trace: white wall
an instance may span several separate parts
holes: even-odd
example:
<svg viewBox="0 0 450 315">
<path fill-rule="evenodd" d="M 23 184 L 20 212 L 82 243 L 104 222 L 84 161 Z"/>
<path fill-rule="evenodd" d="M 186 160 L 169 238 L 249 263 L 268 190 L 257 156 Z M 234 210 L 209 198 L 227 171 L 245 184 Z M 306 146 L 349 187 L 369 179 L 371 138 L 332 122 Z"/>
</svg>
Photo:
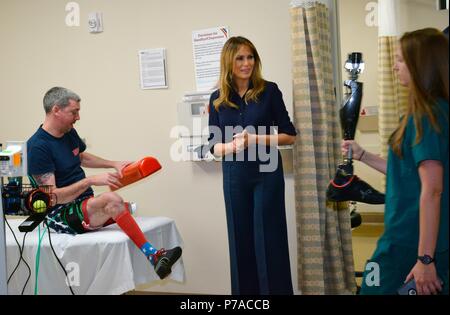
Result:
<svg viewBox="0 0 450 315">
<path fill-rule="evenodd" d="M 67 1 L 39 0 L 1 0 L 0 5 L 0 90 L 1 94 L 0 141 L 26 139 L 36 130 L 43 119 L 42 97 L 49 88 L 56 85 L 71 88 L 81 96 L 81 120 L 76 127 L 82 137 L 86 138 L 89 151 L 106 158 L 134 160 L 147 155 L 156 156 L 163 166 L 162 171 L 141 183 L 119 192 L 126 199 L 136 201 L 139 207 L 138 216 L 167 216 L 174 219 L 185 243 L 183 258 L 186 270 L 186 282 L 182 284 L 168 282 L 151 286 L 148 290 L 187 293 L 226 294 L 230 293 L 228 245 L 220 163 L 175 163 L 170 159 L 169 150 L 174 141 L 169 135 L 171 128 L 177 124 L 176 106 L 185 91 L 195 91 L 194 70 L 191 37 L 191 31 L 219 26 L 229 26 L 232 35 L 242 35 L 252 40 L 261 55 L 265 79 L 278 82 L 288 108 L 292 107 L 290 25 L 289 0 L 192 0 L 188 1 L 176 0 L 78 0 L 81 11 L 81 27 L 68 27 L 65 23 Z M 169 90 L 140 90 L 137 51 L 142 48 L 167 48 Z M 294 207 L 293 179 L 288 176 L 286 193 L 293 282 L 296 287 L 296 229 Z M 94 35 L 87 32 L 87 14 L 92 11 L 103 11 L 104 33 Z"/>
<path fill-rule="evenodd" d="M 401 33 L 428 27 L 434 27 L 443 31 L 449 24 L 449 10 L 436 10 L 436 0 L 400 0 L 401 2 L 400 10 L 401 16 L 401 23 L 400 27 Z"/>
<path fill-rule="evenodd" d="M 359 80 L 365 83 L 364 96 L 364 106 L 378 106 L 377 80 L 378 44 L 378 29 L 377 25 L 371 25 L 366 22 L 370 18 L 377 1 L 371 0 L 338 0 L 341 54 L 341 64 L 343 68 L 348 53 L 355 51 L 363 52 L 364 57 L 366 64 L 366 68 Z M 436 0 L 395 0 L 400 1 L 399 12 L 399 26 L 401 34 L 405 32 L 427 27 L 434 27 L 442 30 L 448 26 L 449 11 L 445 10 L 440 11 L 436 10 Z M 344 71 L 343 76 L 347 76 Z"/>
</svg>

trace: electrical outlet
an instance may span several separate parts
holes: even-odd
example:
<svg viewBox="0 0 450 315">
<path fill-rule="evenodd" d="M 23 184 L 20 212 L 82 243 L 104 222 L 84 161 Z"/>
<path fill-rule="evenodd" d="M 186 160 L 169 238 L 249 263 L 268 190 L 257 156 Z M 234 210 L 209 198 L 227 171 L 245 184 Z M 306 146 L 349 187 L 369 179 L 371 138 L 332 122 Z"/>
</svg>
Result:
<svg viewBox="0 0 450 315">
<path fill-rule="evenodd" d="M 103 22 L 102 13 L 100 12 L 91 12 L 93 13 L 89 13 L 88 20 L 88 24 L 89 32 L 92 33 L 99 33 L 103 32 Z"/>
</svg>

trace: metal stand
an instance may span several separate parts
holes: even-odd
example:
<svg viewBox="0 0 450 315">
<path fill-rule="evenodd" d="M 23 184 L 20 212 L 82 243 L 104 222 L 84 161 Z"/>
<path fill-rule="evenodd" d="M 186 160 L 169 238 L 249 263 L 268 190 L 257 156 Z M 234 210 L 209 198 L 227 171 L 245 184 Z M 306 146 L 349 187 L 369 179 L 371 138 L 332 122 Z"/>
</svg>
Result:
<svg viewBox="0 0 450 315">
<path fill-rule="evenodd" d="M 27 156 L 26 141 L 7 141 L 5 146 L 6 150 L 2 150 L 3 146 L 0 144 L 1 161 L 0 168 L 0 246 L 0 295 L 8 295 L 7 284 L 7 268 L 6 245 L 5 220 L 3 191 L 4 193 L 4 176 L 17 177 L 27 176 Z"/>
<path fill-rule="evenodd" d="M 7 290 L 7 271 L 6 250 L 6 243 L 5 224 L 4 219 L 3 202 L 3 198 L 1 198 L 0 205 L 0 295 L 7 295 L 8 291 Z M 0 185 L 0 198 L 3 192 L 3 178 L 1 178 Z"/>
</svg>

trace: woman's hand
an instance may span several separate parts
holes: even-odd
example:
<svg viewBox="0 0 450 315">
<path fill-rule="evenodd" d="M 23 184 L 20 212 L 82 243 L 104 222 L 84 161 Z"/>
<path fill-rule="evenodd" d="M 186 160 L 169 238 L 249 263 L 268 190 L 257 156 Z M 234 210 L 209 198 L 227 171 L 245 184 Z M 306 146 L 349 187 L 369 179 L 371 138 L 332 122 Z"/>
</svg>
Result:
<svg viewBox="0 0 450 315">
<path fill-rule="evenodd" d="M 257 142 L 257 135 L 248 133 L 247 130 L 242 131 L 244 132 L 234 135 L 234 137 L 233 142 L 235 146 L 235 151 L 233 152 L 237 153 L 242 151 L 246 149 L 249 145 L 250 144 L 256 144 Z"/>
<path fill-rule="evenodd" d="M 346 156 L 348 155 L 349 148 L 351 145 L 352 151 L 352 158 L 356 160 L 360 161 L 365 151 L 358 143 L 352 140 L 343 140 L 341 144 L 341 150 L 343 155 Z"/>
<path fill-rule="evenodd" d="M 419 261 L 418 261 L 411 271 L 408 275 L 405 281 L 406 282 L 414 278 L 416 284 L 416 288 L 418 295 L 435 295 L 439 293 L 442 289 L 441 282 L 437 275 L 435 264 L 433 263 L 426 265 Z"/>
<path fill-rule="evenodd" d="M 238 153 L 244 150 L 248 147 L 248 133 L 245 129 L 243 132 L 235 135 L 233 137 L 234 150 L 232 150 L 236 153 Z"/>
</svg>

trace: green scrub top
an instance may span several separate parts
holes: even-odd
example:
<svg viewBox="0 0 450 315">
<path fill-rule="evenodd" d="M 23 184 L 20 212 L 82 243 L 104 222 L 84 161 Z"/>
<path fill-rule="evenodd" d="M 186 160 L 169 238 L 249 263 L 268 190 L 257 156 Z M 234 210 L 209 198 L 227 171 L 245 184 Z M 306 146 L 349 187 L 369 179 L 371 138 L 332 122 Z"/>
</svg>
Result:
<svg viewBox="0 0 450 315">
<path fill-rule="evenodd" d="M 436 160 L 442 163 L 444 170 L 444 185 L 441 200 L 441 207 L 439 233 L 436 248 L 436 252 L 448 251 L 449 243 L 449 206 L 448 202 L 449 192 L 449 183 L 448 179 L 449 171 L 448 157 L 449 153 L 449 124 L 448 119 L 449 105 L 447 101 L 439 100 L 437 104 L 437 115 L 441 130 L 439 133 L 435 131 L 428 119 L 422 118 L 423 137 L 419 143 L 415 144 L 416 131 L 412 116 L 408 121 L 402 146 L 403 158 L 399 158 L 389 147 L 387 167 L 385 221 L 385 231 L 381 239 L 407 247 L 417 248 L 419 241 L 419 212 L 421 185 L 418 169 L 420 162 L 427 160 Z"/>
</svg>

